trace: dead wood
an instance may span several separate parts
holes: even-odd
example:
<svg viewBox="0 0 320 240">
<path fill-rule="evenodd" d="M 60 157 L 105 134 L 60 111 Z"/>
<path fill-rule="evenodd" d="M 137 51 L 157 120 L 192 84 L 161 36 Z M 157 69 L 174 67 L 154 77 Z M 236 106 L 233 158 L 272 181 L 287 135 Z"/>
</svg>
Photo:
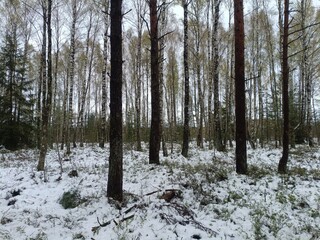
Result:
<svg viewBox="0 0 320 240">
<path fill-rule="evenodd" d="M 101 229 L 99 228 L 105 227 L 111 224 L 111 222 L 114 222 L 117 226 L 120 222 L 124 222 L 134 217 L 134 214 L 124 217 L 117 222 L 116 219 L 120 218 L 123 215 L 121 214 L 116 217 L 107 221 L 108 222 L 100 223 L 98 216 L 97 219 L 97 221 L 99 225 L 100 226 L 96 226 L 92 227 L 92 231 L 94 234 L 98 232 Z M 124 211 L 123 214 L 127 214 L 135 208 L 138 206 L 136 204 L 132 206 Z"/>
</svg>

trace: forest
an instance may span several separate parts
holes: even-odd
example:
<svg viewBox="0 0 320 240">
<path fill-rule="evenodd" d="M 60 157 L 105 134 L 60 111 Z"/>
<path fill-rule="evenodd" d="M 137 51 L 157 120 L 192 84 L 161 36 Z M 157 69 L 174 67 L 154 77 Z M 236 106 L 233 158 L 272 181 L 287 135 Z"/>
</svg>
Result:
<svg viewBox="0 0 320 240">
<path fill-rule="evenodd" d="M 102 0 L 1 0 L 0 5 L 0 131 L 1 211 L 0 239 L 74 239 L 104 239 L 109 233 L 111 239 L 320 239 L 320 149 L 320 5 L 316 0 L 180 0 L 132 0 L 128 1 Z"/>
</svg>

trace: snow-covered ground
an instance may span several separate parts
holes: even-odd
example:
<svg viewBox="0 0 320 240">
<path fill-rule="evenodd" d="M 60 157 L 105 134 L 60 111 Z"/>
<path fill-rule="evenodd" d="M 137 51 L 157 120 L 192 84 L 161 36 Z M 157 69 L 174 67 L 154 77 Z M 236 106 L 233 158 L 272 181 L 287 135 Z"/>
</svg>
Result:
<svg viewBox="0 0 320 240">
<path fill-rule="evenodd" d="M 193 146 L 190 151 L 190 158 L 186 159 L 179 154 L 179 147 L 168 157 L 161 157 L 161 166 L 148 165 L 148 154 L 146 146 L 143 153 L 124 148 L 124 178 L 125 202 L 122 206 L 107 199 L 106 195 L 109 149 L 103 150 L 93 145 L 82 148 L 74 149 L 70 158 L 62 162 L 62 175 L 60 171 L 59 154 L 65 160 L 57 150 L 52 150 L 48 153 L 45 174 L 36 171 L 37 155 L 36 151 L 26 150 L 11 153 L 3 150 L 0 154 L 0 239 L 47 239 L 51 240 L 66 239 L 143 239 L 236 239 L 320 239 L 320 150 L 299 147 L 291 151 L 288 176 L 276 174 L 278 160 L 281 156 L 281 150 L 269 148 L 248 150 L 249 176 L 242 176 L 235 174 L 234 157 L 234 150 L 222 153 L 211 150 L 201 150 Z M 74 208 L 64 209 L 60 201 L 65 192 L 78 192 L 80 205 Z M 175 193 L 174 198 L 168 202 L 163 199 L 165 194 Z M 77 170 L 78 177 L 68 176 L 72 170 Z"/>
</svg>

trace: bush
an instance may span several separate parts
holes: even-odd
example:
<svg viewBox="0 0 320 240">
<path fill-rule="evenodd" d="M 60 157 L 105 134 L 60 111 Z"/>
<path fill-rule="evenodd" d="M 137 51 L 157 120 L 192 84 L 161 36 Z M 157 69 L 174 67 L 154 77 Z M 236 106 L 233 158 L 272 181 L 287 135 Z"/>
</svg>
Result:
<svg viewBox="0 0 320 240">
<path fill-rule="evenodd" d="M 64 192 L 61 198 L 59 203 L 66 209 L 74 208 L 78 206 L 85 201 L 83 199 L 82 200 L 80 194 L 78 190 L 70 190 L 72 191 Z"/>
</svg>

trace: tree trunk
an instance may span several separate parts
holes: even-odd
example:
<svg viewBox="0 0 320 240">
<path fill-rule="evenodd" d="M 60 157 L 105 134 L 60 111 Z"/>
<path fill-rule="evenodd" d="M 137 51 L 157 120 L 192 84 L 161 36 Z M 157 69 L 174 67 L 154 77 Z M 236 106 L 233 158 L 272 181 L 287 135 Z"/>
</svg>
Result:
<svg viewBox="0 0 320 240">
<path fill-rule="evenodd" d="M 283 104 L 282 102 L 283 118 L 283 151 L 282 156 L 279 162 L 278 169 L 278 173 L 287 173 L 287 165 L 289 153 L 289 96 L 288 91 L 289 81 L 289 77 L 288 54 L 288 49 L 289 15 L 289 0 L 285 0 L 284 5 L 284 22 L 283 29 L 282 52 L 282 98 Z"/>
<path fill-rule="evenodd" d="M 101 128 L 99 147 L 104 148 L 104 146 L 106 139 L 106 116 L 107 96 L 107 72 L 108 52 L 108 37 L 109 19 L 108 15 L 109 7 L 109 2 L 107 1 L 105 2 L 104 11 L 104 24 L 105 30 L 104 35 L 103 54 L 104 64 L 102 74 L 102 90 L 101 88 L 102 94 L 101 115 Z"/>
<path fill-rule="evenodd" d="M 159 54 L 159 81 L 160 87 L 159 85 L 160 93 L 160 123 L 161 141 L 163 156 L 168 156 L 168 152 L 165 139 L 166 139 L 163 123 L 164 122 L 163 117 L 164 108 L 163 99 L 164 79 L 164 58 L 165 40 L 163 36 L 159 41 L 159 47 L 160 45 Z M 166 9 L 165 2 L 162 2 L 162 4 L 159 17 L 160 27 L 160 34 L 164 34 L 165 27 L 166 23 Z"/>
<path fill-rule="evenodd" d="M 90 71 L 89 69 L 88 80 L 87 79 L 87 68 L 89 56 L 90 40 L 90 35 L 92 27 L 92 21 L 93 13 L 91 10 L 89 20 L 89 25 L 87 33 L 86 42 L 85 58 L 84 71 L 81 88 L 79 96 L 81 96 L 79 99 L 79 113 L 77 121 L 77 128 L 79 128 L 80 140 L 80 147 L 84 146 L 83 141 L 84 143 L 84 123 L 83 125 L 84 119 L 84 111 L 87 93 L 87 84 L 89 84 L 89 81 L 91 77 Z M 76 130 L 73 134 L 75 135 Z M 94 51 L 94 49 L 91 50 Z"/>
<path fill-rule="evenodd" d="M 70 49 L 69 64 L 68 68 L 69 86 L 69 94 L 68 115 L 67 122 L 68 120 L 66 138 L 67 154 L 71 154 L 70 144 L 71 140 L 71 136 L 73 128 L 72 121 L 73 123 L 73 92 L 74 87 L 75 57 L 75 33 L 76 29 L 75 28 L 77 17 L 77 2 L 78 1 L 74 0 L 72 2 L 72 23 L 71 30 Z"/>
<path fill-rule="evenodd" d="M 150 14 L 150 28 L 151 50 L 151 108 L 152 106 L 151 113 L 151 125 L 149 147 L 149 164 L 160 164 L 159 158 L 160 144 L 161 139 L 160 112 L 161 111 L 160 106 L 160 93 L 159 70 L 159 62 L 158 31 L 158 23 L 157 0 L 149 0 Z"/>
<path fill-rule="evenodd" d="M 122 0 L 111 0 L 111 39 L 110 37 L 111 45 L 111 68 L 110 91 L 110 145 L 109 168 L 107 192 L 107 196 L 121 202 L 123 199 L 123 150 L 122 127 L 122 51 Z"/>
<path fill-rule="evenodd" d="M 42 105 L 43 103 L 42 116 L 42 126 L 40 154 L 39 160 L 37 168 L 38 171 L 44 171 L 46 152 L 47 154 L 49 131 L 48 133 L 48 128 L 51 109 L 52 97 L 52 36 L 51 21 L 52 1 L 48 0 L 47 6 L 43 6 L 43 15 L 44 25 L 43 29 L 44 31 L 43 38 L 42 61 L 48 62 L 48 67 L 46 70 L 46 65 L 44 62 L 42 66 L 43 76 L 43 97 L 42 95 L 43 100 Z M 46 58 L 46 30 L 48 35 L 48 43 L 47 60 Z M 47 24 L 47 28 L 45 27 Z"/>
<path fill-rule="evenodd" d="M 189 87 L 189 67 L 188 36 L 188 0 L 183 0 L 184 16 L 184 54 L 183 58 L 184 64 L 184 118 L 183 139 L 182 154 L 184 157 L 188 157 L 189 141 L 190 136 L 189 123 L 189 108 L 190 110 L 189 101 L 189 96 L 190 92 Z"/>
<path fill-rule="evenodd" d="M 47 63 L 46 65 L 47 59 L 46 60 L 47 51 L 47 17 L 47 13 L 48 9 L 45 1 L 44 3 L 42 3 L 43 26 L 42 41 L 41 59 L 40 66 L 40 81 L 42 85 L 41 90 L 42 88 L 42 109 L 41 114 L 42 116 L 40 121 L 41 125 L 40 132 L 40 154 L 38 163 L 37 168 L 38 171 L 44 171 L 45 163 L 45 157 L 47 149 L 46 137 L 43 135 L 47 135 L 46 128 L 46 122 L 44 118 L 46 118 L 47 114 L 46 110 L 47 110 L 46 106 L 47 88 Z"/>
<path fill-rule="evenodd" d="M 235 48 L 235 102 L 236 124 L 236 172 L 239 174 L 247 174 L 247 160 L 246 137 L 246 114 L 245 91 L 245 76 L 244 41 L 244 31 L 243 8 L 243 0 L 234 0 L 234 8 Z"/>
<path fill-rule="evenodd" d="M 142 77 L 142 39 L 143 21 L 142 15 L 143 17 L 146 11 L 146 6 L 145 1 L 141 0 L 137 0 L 135 7 L 136 8 L 137 20 L 137 33 L 138 37 L 137 41 L 138 41 L 136 61 L 137 61 L 137 72 L 136 93 L 135 100 L 136 120 L 136 124 L 135 128 L 136 132 L 136 150 L 138 151 L 142 151 L 141 138 L 141 99 Z"/>
<path fill-rule="evenodd" d="M 220 13 L 220 6 L 221 0 L 215 0 L 214 3 L 215 10 L 214 15 L 215 13 L 214 22 L 213 37 L 212 42 L 214 50 L 213 51 L 214 55 L 213 62 L 213 74 L 214 80 L 213 84 L 214 92 L 214 121 L 215 129 L 214 134 L 215 132 L 214 140 L 216 149 L 219 151 L 223 151 L 224 147 L 222 141 L 221 123 L 220 120 L 220 111 L 219 90 L 219 69 L 218 71 L 219 65 L 219 51 L 217 39 L 218 33 L 218 28 Z"/>
</svg>

